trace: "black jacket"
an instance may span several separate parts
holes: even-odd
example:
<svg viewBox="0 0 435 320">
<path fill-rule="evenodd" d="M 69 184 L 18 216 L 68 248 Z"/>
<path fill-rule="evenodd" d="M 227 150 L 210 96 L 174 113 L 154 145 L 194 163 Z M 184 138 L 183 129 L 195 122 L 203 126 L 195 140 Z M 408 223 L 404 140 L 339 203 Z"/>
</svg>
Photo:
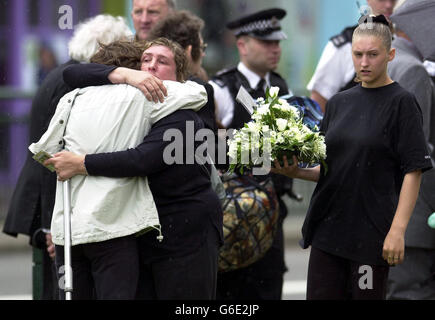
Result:
<svg viewBox="0 0 435 320">
<path fill-rule="evenodd" d="M 4 227 L 3 232 L 10 235 L 15 236 L 22 234 L 32 236 L 36 229 L 41 228 L 50 228 L 51 222 L 52 212 L 54 205 L 56 186 L 56 175 L 48 170 L 32 159 L 32 155 L 29 150 L 26 161 L 20 175 L 12 197 Z M 30 143 L 35 142 L 39 140 L 42 135 L 47 129 L 59 101 L 64 95 L 73 89 L 64 83 L 62 75 L 63 71 L 67 66 L 78 63 L 77 61 L 71 60 L 66 63 L 58 67 L 48 74 L 38 90 L 33 100 L 30 119 Z"/>
<path fill-rule="evenodd" d="M 242 85 L 251 95 L 254 98 L 264 97 L 264 92 L 262 89 L 258 91 L 250 87 L 249 83 L 245 76 L 236 68 L 230 68 L 217 73 L 212 79 L 217 84 L 222 87 L 227 86 L 233 99 L 234 105 L 234 113 L 232 122 L 227 128 L 239 129 L 243 127 L 245 123 L 249 122 L 251 120 L 251 116 L 241 104 L 235 100 L 239 90 Z M 280 95 L 285 95 L 289 93 L 286 81 L 278 74 L 272 71 L 270 73 L 270 82 L 271 86 L 277 86 L 280 90 Z"/>
</svg>

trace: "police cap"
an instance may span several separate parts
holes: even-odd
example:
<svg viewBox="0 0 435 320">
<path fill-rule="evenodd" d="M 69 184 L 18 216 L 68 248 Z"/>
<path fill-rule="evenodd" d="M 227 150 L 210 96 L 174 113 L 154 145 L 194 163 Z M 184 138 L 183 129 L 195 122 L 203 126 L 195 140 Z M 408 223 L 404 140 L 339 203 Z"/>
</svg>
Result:
<svg viewBox="0 0 435 320">
<path fill-rule="evenodd" d="M 236 37 L 243 35 L 248 35 L 261 40 L 282 40 L 287 39 L 287 35 L 281 30 L 280 20 L 286 15 L 286 11 L 278 8 L 273 8 L 271 9 L 263 10 L 237 19 L 228 23 L 226 27 L 232 31 Z"/>
</svg>

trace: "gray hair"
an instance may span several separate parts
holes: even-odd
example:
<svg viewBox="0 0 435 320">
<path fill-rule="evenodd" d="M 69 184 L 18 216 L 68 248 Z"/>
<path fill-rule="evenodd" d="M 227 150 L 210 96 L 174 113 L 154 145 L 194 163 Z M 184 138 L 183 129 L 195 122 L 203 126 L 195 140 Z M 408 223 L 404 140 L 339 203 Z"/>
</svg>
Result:
<svg viewBox="0 0 435 320">
<path fill-rule="evenodd" d="M 68 45 L 69 49 L 69 55 L 71 58 L 80 62 L 89 62 L 91 58 L 100 48 L 100 44 L 106 44 L 119 40 L 126 40 L 132 38 L 133 34 L 123 17 L 115 17 L 106 14 L 102 14 L 94 17 L 90 18 L 76 26 L 73 36 Z"/>
<path fill-rule="evenodd" d="M 356 37 L 361 36 L 372 36 L 376 37 L 381 40 L 388 52 L 391 48 L 392 36 L 391 28 L 381 23 L 361 23 L 355 30 L 353 34 L 352 43 Z"/>
<path fill-rule="evenodd" d="M 166 0 L 166 2 L 167 6 L 171 9 L 176 10 L 176 0 Z M 131 4 L 132 3 L 133 5 L 134 1 L 135 0 L 132 0 Z"/>
</svg>

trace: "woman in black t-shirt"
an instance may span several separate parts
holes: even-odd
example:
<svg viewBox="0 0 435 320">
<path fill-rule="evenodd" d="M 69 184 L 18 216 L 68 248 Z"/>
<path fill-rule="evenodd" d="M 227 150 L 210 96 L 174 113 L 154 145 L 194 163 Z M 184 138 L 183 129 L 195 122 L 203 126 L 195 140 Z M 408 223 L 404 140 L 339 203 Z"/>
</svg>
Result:
<svg viewBox="0 0 435 320">
<path fill-rule="evenodd" d="M 394 59 L 395 50 L 391 48 L 391 33 L 386 19 L 382 16 L 375 18 L 374 24 L 362 24 L 354 32 L 352 44 L 352 55 L 355 69 L 360 85 L 340 93 L 331 98 L 326 105 L 326 113 L 321 127 L 327 147 L 327 171 L 322 165 L 311 168 L 301 168 L 297 166 L 297 159 L 289 166 L 286 157 L 282 168 L 276 160 L 273 172 L 297 178 L 318 182 L 312 197 L 302 231 L 303 235 L 302 246 L 306 248 L 311 245 L 307 289 L 307 299 L 385 299 L 388 268 L 404 261 L 404 235 L 418 195 L 422 172 L 432 167 L 426 146 L 422 126 L 422 115 L 416 99 L 388 76 L 387 71 L 388 62 Z"/>
</svg>

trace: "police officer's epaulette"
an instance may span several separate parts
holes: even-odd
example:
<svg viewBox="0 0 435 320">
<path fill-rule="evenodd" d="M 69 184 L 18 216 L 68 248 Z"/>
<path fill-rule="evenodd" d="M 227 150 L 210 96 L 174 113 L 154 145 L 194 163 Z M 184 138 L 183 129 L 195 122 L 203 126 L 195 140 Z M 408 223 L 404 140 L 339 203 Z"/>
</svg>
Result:
<svg viewBox="0 0 435 320">
<path fill-rule="evenodd" d="M 225 87 L 226 86 L 226 82 L 224 80 L 225 76 L 226 76 L 235 72 L 238 69 L 235 67 L 231 68 L 227 68 L 217 72 L 212 78 L 211 80 L 221 87 Z"/>
<path fill-rule="evenodd" d="M 351 43 L 354 30 L 356 29 L 358 25 L 356 25 L 354 26 L 345 28 L 341 33 L 337 35 L 330 38 L 330 41 L 338 48 L 342 46 L 347 43 Z"/>
</svg>

